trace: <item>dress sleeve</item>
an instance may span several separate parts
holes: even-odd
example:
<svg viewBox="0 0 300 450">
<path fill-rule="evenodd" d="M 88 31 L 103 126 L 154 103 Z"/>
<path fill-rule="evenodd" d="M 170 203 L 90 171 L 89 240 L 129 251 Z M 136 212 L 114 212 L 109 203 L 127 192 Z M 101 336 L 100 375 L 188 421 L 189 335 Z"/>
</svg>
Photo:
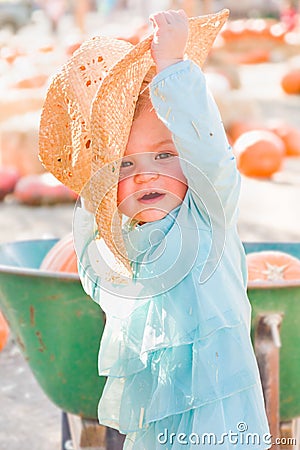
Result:
<svg viewBox="0 0 300 450">
<path fill-rule="evenodd" d="M 205 221 L 211 222 L 210 215 L 220 216 L 220 211 L 224 218 L 225 228 L 234 225 L 237 218 L 241 179 L 231 147 L 228 142 L 220 114 L 217 106 L 206 85 L 205 77 L 200 68 L 190 60 L 186 60 L 170 66 L 155 76 L 150 86 L 151 101 L 159 118 L 172 133 L 174 143 L 180 156 L 182 169 L 187 179 L 192 196 Z"/>
</svg>

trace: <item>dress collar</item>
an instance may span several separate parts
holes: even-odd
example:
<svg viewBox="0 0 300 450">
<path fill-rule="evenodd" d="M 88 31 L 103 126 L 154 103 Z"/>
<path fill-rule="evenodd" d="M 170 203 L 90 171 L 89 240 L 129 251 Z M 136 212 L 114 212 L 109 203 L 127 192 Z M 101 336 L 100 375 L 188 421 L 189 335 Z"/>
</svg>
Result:
<svg viewBox="0 0 300 450">
<path fill-rule="evenodd" d="M 123 236 L 126 247 L 128 253 L 129 259 L 135 259 L 154 248 L 161 243 L 173 225 L 180 209 L 181 205 L 179 205 L 171 211 L 163 218 L 154 222 L 150 222 L 140 225 L 136 222 L 127 220 L 123 226 Z"/>
</svg>

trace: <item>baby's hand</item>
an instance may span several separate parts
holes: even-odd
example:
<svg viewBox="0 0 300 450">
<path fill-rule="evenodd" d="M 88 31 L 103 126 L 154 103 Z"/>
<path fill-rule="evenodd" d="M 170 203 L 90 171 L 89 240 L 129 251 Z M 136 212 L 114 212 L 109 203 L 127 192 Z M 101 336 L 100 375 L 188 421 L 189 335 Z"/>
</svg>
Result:
<svg viewBox="0 0 300 450">
<path fill-rule="evenodd" d="M 188 18 L 185 12 L 182 10 L 176 11 L 171 10 L 159 12 L 150 16 L 150 20 L 154 27 L 154 36 L 151 48 L 151 54 L 156 66 L 158 72 L 171 65 L 183 60 L 186 45 L 188 37 Z"/>
</svg>

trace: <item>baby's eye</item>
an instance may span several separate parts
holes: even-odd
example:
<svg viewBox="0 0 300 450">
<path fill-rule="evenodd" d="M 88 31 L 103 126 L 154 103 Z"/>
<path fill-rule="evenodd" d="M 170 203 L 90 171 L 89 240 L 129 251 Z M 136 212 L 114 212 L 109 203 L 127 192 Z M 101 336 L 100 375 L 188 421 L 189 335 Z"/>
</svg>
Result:
<svg viewBox="0 0 300 450">
<path fill-rule="evenodd" d="M 124 168 L 129 167 L 133 164 L 132 163 L 131 161 L 125 161 L 127 160 L 121 162 L 121 168 Z"/>
<path fill-rule="evenodd" d="M 171 153 L 167 152 L 161 152 L 163 153 L 159 153 L 155 158 L 156 159 L 165 159 L 175 156 Z"/>
</svg>

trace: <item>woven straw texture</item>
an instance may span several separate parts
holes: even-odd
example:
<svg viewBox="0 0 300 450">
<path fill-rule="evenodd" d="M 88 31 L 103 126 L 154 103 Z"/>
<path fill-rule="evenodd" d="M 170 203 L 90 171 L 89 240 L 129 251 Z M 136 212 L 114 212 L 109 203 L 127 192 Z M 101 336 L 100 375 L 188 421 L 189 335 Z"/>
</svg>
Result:
<svg viewBox="0 0 300 450">
<path fill-rule="evenodd" d="M 46 168 L 65 184 L 78 193 L 83 194 L 96 217 L 99 233 L 115 256 L 117 271 L 124 276 L 132 276 L 122 235 L 121 218 L 117 208 L 117 193 L 120 162 L 126 147 L 132 123 L 135 108 L 143 80 L 150 68 L 154 63 L 150 53 L 152 34 L 135 46 L 123 41 L 110 38 L 98 37 L 88 41 L 82 45 L 54 79 L 48 91 L 41 118 L 40 137 L 40 158 Z M 186 57 L 202 67 L 217 35 L 229 16 L 229 10 L 223 10 L 217 13 L 189 19 L 189 35 L 186 51 Z"/>
<path fill-rule="evenodd" d="M 48 90 L 41 114 L 39 140 L 39 157 L 46 169 L 53 173 L 60 181 L 79 194 L 91 175 L 91 167 L 92 153 L 90 125 L 91 109 L 92 102 L 103 80 L 112 66 L 133 47 L 130 43 L 106 37 L 96 37 L 87 41 L 76 51 L 71 59 L 64 65 L 59 73 L 54 77 Z"/>
</svg>

